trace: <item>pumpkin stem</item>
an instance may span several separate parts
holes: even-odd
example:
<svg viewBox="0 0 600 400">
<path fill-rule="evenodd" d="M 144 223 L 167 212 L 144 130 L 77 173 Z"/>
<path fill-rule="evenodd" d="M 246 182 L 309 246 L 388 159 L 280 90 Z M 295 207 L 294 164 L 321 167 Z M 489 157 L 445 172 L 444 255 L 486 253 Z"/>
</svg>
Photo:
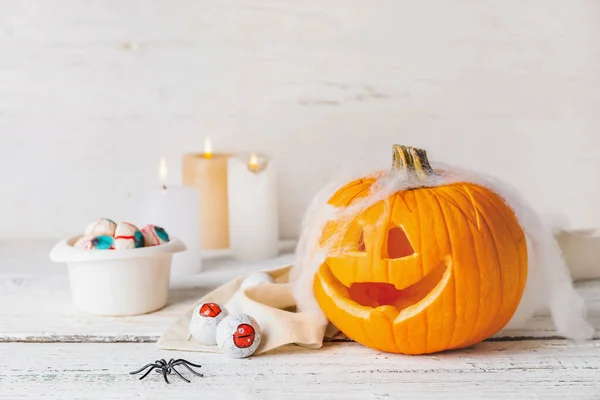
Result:
<svg viewBox="0 0 600 400">
<path fill-rule="evenodd" d="M 419 180 L 425 180 L 437 174 L 433 169 L 430 164 L 425 150 L 416 148 L 410 146 L 398 145 L 396 144 L 392 146 L 393 152 L 393 159 L 392 172 L 402 171 L 406 171 L 415 178 Z"/>
</svg>

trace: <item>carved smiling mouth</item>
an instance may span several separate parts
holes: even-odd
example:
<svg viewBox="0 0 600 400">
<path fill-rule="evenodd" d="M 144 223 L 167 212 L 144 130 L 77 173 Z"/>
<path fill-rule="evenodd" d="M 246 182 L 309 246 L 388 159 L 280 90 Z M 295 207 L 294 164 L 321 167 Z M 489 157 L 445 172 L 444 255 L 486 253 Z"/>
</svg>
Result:
<svg viewBox="0 0 600 400">
<path fill-rule="evenodd" d="M 448 256 L 439 262 L 427 275 L 417 282 L 406 287 L 400 288 L 391 283 L 381 282 L 354 282 L 346 286 L 337 279 L 329 267 L 325 269 L 323 276 L 331 285 L 328 289 L 337 292 L 337 297 L 333 298 L 343 299 L 363 309 L 380 309 L 388 314 L 392 313 L 397 315 L 396 319 L 404 319 L 418 312 L 426 307 L 438 297 L 450 279 L 451 273 L 451 258 Z"/>
<path fill-rule="evenodd" d="M 374 308 L 379 306 L 390 305 L 400 311 L 406 308 L 414 305 L 423 300 L 442 280 L 447 268 L 446 262 L 440 262 L 438 266 L 422 279 L 414 284 L 402 289 L 397 289 L 392 283 L 368 282 L 362 282 L 352 283 L 348 289 L 349 298 L 361 305 Z"/>
</svg>

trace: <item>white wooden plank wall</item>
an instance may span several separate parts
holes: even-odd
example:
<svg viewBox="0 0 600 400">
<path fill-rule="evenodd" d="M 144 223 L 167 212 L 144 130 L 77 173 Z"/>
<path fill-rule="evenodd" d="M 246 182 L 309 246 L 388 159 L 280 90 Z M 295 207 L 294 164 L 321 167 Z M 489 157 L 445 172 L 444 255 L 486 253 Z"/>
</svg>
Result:
<svg viewBox="0 0 600 400">
<path fill-rule="evenodd" d="M 158 158 L 166 154 L 175 181 L 179 179 L 179 154 L 201 148 L 205 134 L 212 134 L 216 148 L 238 151 L 260 150 L 279 160 L 282 236 L 296 237 L 302 213 L 315 190 L 347 166 L 361 164 L 372 168 L 389 165 L 390 143 L 398 142 L 427 147 L 433 158 L 487 171 L 512 181 L 542 212 L 565 212 L 566 220 L 575 229 L 600 227 L 600 186 L 593 184 L 600 171 L 600 2 L 592 0 L 459 1 L 359 0 L 129 0 L 80 1 L 72 0 L 0 1 L 0 217 L 0 237 L 61 237 L 77 231 L 90 219 L 100 215 L 130 220 L 137 193 L 155 183 Z"/>
</svg>

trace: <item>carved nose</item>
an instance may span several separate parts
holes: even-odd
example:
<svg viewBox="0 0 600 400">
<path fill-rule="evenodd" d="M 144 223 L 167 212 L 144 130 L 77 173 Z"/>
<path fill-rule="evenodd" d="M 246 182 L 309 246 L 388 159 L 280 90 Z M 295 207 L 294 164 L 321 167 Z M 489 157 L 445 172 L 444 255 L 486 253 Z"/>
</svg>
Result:
<svg viewBox="0 0 600 400">
<path fill-rule="evenodd" d="M 364 232 L 361 232 L 357 246 L 358 252 L 364 252 L 366 251 L 366 247 L 364 241 Z"/>
<path fill-rule="evenodd" d="M 387 254 L 384 254 L 384 259 L 396 259 L 406 257 L 414 254 L 414 250 L 404 230 L 400 227 L 394 227 L 388 231 L 387 244 L 384 248 L 387 250 Z"/>
</svg>

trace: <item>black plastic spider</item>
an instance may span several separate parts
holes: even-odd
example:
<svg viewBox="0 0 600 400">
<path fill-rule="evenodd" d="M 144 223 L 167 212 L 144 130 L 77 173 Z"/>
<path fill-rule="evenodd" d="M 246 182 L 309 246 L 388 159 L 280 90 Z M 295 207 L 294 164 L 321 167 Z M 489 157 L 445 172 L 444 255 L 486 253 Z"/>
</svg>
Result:
<svg viewBox="0 0 600 400">
<path fill-rule="evenodd" d="M 181 365 L 187 368 L 191 372 L 195 375 L 203 377 L 203 375 L 193 370 L 190 365 L 194 367 L 201 368 L 201 365 L 197 365 L 183 359 L 170 359 L 168 363 L 163 359 L 157 361 L 154 363 L 150 363 L 136 371 L 130 372 L 130 374 L 137 374 L 141 372 L 147 368 L 149 368 L 144 375 L 139 378 L 141 380 L 147 376 L 150 372 L 154 370 L 158 373 L 162 373 L 163 377 L 167 384 L 171 383 L 167 380 L 167 375 L 169 375 L 173 372 L 186 382 L 190 383 L 190 381 L 181 375 L 174 367 Z"/>
</svg>

